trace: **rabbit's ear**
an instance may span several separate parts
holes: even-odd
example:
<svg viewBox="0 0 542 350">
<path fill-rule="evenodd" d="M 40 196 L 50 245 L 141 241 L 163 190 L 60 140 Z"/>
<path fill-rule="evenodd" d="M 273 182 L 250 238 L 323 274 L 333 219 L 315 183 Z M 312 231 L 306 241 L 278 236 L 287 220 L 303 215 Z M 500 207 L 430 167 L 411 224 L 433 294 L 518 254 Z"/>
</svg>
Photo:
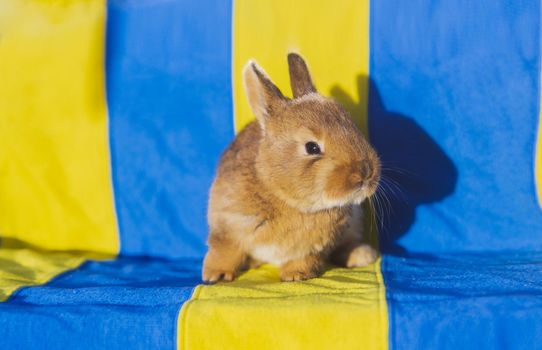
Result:
<svg viewBox="0 0 542 350">
<path fill-rule="evenodd" d="M 249 61 L 245 67 L 243 72 L 244 78 L 244 83 L 249 103 L 253 112 L 263 129 L 265 129 L 265 122 L 267 118 L 273 111 L 278 109 L 286 103 L 288 99 L 287 99 L 269 78 L 265 72 L 253 61 Z"/>
<path fill-rule="evenodd" d="M 307 94 L 316 92 L 316 89 L 313 83 L 309 72 L 307 66 L 305 62 L 301 56 L 295 53 L 288 53 L 288 60 L 290 79 L 293 96 L 295 98 L 297 98 Z"/>
</svg>

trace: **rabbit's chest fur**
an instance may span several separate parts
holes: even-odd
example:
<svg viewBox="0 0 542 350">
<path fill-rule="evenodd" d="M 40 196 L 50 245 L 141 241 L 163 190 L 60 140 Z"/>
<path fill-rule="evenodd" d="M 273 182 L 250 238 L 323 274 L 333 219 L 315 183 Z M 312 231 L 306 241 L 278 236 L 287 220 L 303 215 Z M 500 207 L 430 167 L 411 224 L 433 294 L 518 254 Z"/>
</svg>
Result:
<svg viewBox="0 0 542 350">
<path fill-rule="evenodd" d="M 301 258 L 309 254 L 326 253 L 333 247 L 334 243 L 342 233 L 342 229 L 347 223 L 348 209 L 336 209 L 310 214 L 300 213 L 290 209 L 283 212 L 275 212 L 273 217 L 264 218 L 260 217 L 261 222 L 249 233 L 243 239 L 246 249 L 252 257 L 261 261 L 273 263 L 279 265 L 287 261 Z"/>
</svg>

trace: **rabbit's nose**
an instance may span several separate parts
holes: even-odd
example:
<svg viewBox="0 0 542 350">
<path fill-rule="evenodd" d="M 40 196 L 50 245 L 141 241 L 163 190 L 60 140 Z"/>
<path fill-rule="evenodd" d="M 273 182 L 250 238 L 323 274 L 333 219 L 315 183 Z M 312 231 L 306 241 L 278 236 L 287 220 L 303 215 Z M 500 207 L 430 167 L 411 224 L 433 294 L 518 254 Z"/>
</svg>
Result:
<svg viewBox="0 0 542 350">
<path fill-rule="evenodd" d="M 363 179 L 370 179 L 373 175 L 373 170 L 371 164 L 368 160 L 362 160 L 360 166 L 360 173 Z"/>
</svg>

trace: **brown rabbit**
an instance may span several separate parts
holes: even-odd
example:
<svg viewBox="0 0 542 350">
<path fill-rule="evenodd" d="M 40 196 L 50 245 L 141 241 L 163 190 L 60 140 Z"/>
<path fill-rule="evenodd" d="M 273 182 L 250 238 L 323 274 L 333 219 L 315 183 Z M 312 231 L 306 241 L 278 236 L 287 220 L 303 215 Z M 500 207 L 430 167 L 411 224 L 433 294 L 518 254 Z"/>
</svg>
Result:
<svg viewBox="0 0 542 350">
<path fill-rule="evenodd" d="M 368 245 L 362 243 L 362 212 L 360 203 L 376 191 L 380 177 L 380 162 L 376 153 L 363 136 L 343 107 L 333 100 L 317 93 L 302 56 L 290 53 L 288 59 L 293 99 L 286 98 L 257 64 L 249 60 L 244 70 L 244 81 L 248 99 L 256 120 L 244 128 L 222 156 L 215 179 L 210 191 L 208 218 L 210 229 L 208 243 L 209 249 L 203 263 L 203 281 L 212 283 L 220 280 L 231 281 L 241 269 L 261 263 L 271 263 L 280 267 L 282 281 L 304 280 L 318 276 L 327 257 L 343 266 L 352 267 L 368 265 L 376 259 L 377 253 Z"/>
</svg>

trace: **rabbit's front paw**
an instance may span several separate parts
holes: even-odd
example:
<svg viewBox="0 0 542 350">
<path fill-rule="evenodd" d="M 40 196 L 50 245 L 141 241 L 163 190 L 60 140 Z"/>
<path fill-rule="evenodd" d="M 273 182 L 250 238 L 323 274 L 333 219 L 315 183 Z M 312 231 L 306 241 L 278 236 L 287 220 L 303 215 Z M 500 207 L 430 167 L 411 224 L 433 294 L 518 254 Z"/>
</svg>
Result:
<svg viewBox="0 0 542 350">
<path fill-rule="evenodd" d="M 228 282 L 233 281 L 236 275 L 236 271 L 231 270 L 217 269 L 212 269 L 204 266 L 202 279 L 206 283 L 212 284 L 222 280 Z"/>
<path fill-rule="evenodd" d="M 224 250 L 211 248 L 205 257 L 203 264 L 202 278 L 205 283 L 215 283 L 219 281 L 233 281 L 238 271 L 243 258 L 241 254 L 232 254 L 232 250 Z M 224 252 L 230 252 L 229 255 Z"/>
<path fill-rule="evenodd" d="M 298 260 L 294 260 L 287 263 L 281 267 L 280 277 L 282 281 L 300 281 L 318 277 L 320 273 L 322 267 L 320 258 L 317 256 L 311 256 L 313 255 Z"/>
<path fill-rule="evenodd" d="M 314 278 L 318 276 L 317 274 L 311 271 L 299 271 L 291 270 L 293 271 L 288 270 L 284 271 L 285 270 L 281 271 L 280 277 L 282 281 L 300 281 L 309 279 Z"/>
</svg>

